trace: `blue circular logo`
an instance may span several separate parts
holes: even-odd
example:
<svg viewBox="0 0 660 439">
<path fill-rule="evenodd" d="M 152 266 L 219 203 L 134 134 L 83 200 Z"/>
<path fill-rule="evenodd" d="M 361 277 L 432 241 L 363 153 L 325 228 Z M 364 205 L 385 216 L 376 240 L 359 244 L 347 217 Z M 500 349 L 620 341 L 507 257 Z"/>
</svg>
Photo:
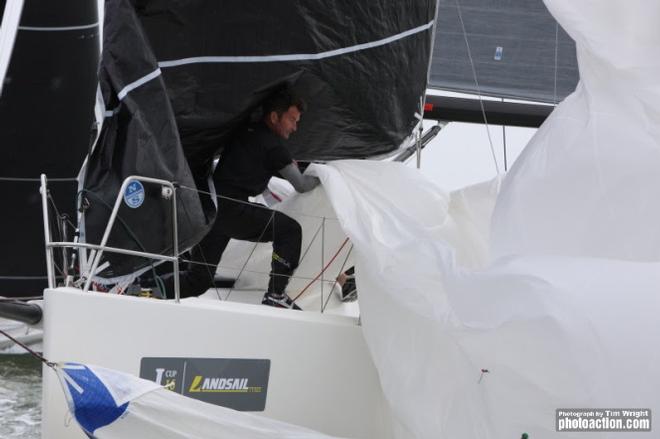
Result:
<svg viewBox="0 0 660 439">
<path fill-rule="evenodd" d="M 131 208 L 136 208 L 140 207 L 143 203 L 145 198 L 145 193 L 143 185 L 138 180 L 132 180 L 128 185 L 125 190 L 123 198 L 127 206 Z"/>
</svg>

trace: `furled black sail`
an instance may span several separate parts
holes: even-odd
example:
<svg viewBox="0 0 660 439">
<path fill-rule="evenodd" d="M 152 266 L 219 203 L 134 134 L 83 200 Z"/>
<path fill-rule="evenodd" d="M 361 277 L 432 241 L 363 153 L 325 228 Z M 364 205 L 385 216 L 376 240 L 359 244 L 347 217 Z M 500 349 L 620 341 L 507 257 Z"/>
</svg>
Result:
<svg viewBox="0 0 660 439">
<path fill-rule="evenodd" d="M 133 7 L 128 0 L 107 0 L 104 27 L 104 47 L 99 77 L 106 110 L 106 115 L 101 133 L 85 169 L 84 186 L 80 199 L 85 221 L 84 240 L 90 243 L 100 244 L 124 179 L 132 175 L 148 177 L 175 182 L 184 188 L 195 188 L 195 184 L 183 154 L 172 109 L 161 73 Z M 165 186 L 135 180 L 122 195 L 123 201 L 107 245 L 130 250 L 173 255 L 172 195 Z M 207 222 L 198 193 L 189 189 L 176 190 L 179 242 L 183 248 L 192 246 L 204 235 Z M 111 279 L 134 272 L 155 262 L 147 259 L 106 252 L 104 259 L 109 265 L 100 272 L 102 277 Z"/>
<path fill-rule="evenodd" d="M 550 14 L 542 0 L 438 0 L 438 21 L 433 52 L 430 86 L 439 89 L 475 94 L 479 92 L 491 96 L 554 103 L 560 101 L 575 89 L 578 78 L 578 73 L 574 43 Z M 473 73 L 470 55 L 475 69 Z"/>
<path fill-rule="evenodd" d="M 75 180 L 90 142 L 94 119 L 93 110 L 99 49 L 97 0 L 26 0 L 17 33 L 13 52 L 0 97 L 0 143 L 4 152 L 0 165 L 0 200 L 4 209 L 0 219 L 0 296 L 39 296 L 47 284 L 39 177 L 41 173 L 46 173 L 50 179 L 51 192 L 60 214 L 67 214 L 75 224 L 75 198 L 77 187 Z M 4 10 L 5 0 L 0 0 L 0 10 Z"/>
<path fill-rule="evenodd" d="M 210 165 L 237 124 L 257 115 L 261 100 L 279 88 L 287 86 L 308 103 L 308 109 L 288 145 L 296 160 L 318 160 L 366 157 L 395 150 L 411 132 L 425 92 L 436 0 L 307 1 L 303 2 L 186 0 L 177 2 L 137 0 L 133 1 L 107 0 L 106 10 L 102 80 L 107 109 L 113 111 L 91 158 L 85 186 L 89 207 L 86 216 L 87 242 L 98 243 L 121 179 L 133 173 L 174 180 L 186 186 L 193 186 L 191 179 L 202 185 L 210 170 Z M 139 208 L 121 207 L 122 224 L 115 227 L 110 245 L 163 253 L 171 247 L 167 205 L 154 188 Z M 206 225 L 196 194 L 185 189 L 177 191 L 185 208 L 178 209 L 182 248 L 194 243 Z M 126 257 L 111 259 L 111 268 L 101 274 L 112 277 L 144 265 Z"/>
</svg>

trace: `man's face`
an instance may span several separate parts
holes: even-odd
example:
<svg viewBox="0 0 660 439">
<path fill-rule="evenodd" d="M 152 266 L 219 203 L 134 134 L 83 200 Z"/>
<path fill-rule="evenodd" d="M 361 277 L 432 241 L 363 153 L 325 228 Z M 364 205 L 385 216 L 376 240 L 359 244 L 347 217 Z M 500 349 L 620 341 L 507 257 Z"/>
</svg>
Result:
<svg viewBox="0 0 660 439">
<path fill-rule="evenodd" d="M 291 134 L 297 130 L 297 124 L 301 116 L 300 112 L 296 106 L 291 106 L 289 109 L 278 116 L 276 112 L 271 112 L 269 116 L 271 123 L 271 129 L 280 137 L 286 140 Z"/>
</svg>

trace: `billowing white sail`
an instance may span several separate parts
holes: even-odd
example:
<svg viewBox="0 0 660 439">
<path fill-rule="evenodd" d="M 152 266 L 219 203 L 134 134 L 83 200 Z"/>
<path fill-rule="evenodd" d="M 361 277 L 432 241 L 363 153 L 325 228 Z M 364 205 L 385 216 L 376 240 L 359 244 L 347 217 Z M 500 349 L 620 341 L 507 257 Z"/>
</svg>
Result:
<svg viewBox="0 0 660 439">
<path fill-rule="evenodd" d="M 505 181 L 495 213 L 493 225 L 493 250 L 495 257 L 510 254 L 549 254 L 594 257 L 633 261 L 660 261 L 660 235 L 657 231 L 660 223 L 660 135 L 660 62 L 657 55 L 660 38 L 656 25 L 660 15 L 660 3 L 641 0 L 629 1 L 580 1 L 547 0 L 548 7 L 577 43 L 581 81 L 574 93 L 558 106 L 527 147 Z"/>
<path fill-rule="evenodd" d="M 483 245 L 488 232 L 479 227 L 492 204 L 487 185 L 451 195 L 450 201 L 412 171 L 397 166 L 346 162 L 318 171 L 343 226 L 355 246 L 358 286 L 364 329 L 387 398 L 404 437 L 430 438 L 437 437 L 520 438 L 524 432 L 535 438 L 556 437 L 555 409 L 577 407 L 619 407 L 660 409 L 656 346 L 660 343 L 657 318 L 660 313 L 660 204 L 659 81 L 660 65 L 654 53 L 660 45 L 656 24 L 660 16 L 660 6 L 646 1 L 589 1 L 551 0 L 547 6 L 576 40 L 582 80 L 576 92 L 564 101 L 537 134 L 503 184 L 490 232 L 490 262 L 476 271 L 461 255 Z M 463 202 L 460 223 L 451 207 Z M 619 438 L 621 433 L 609 432 L 597 437 Z"/>
</svg>

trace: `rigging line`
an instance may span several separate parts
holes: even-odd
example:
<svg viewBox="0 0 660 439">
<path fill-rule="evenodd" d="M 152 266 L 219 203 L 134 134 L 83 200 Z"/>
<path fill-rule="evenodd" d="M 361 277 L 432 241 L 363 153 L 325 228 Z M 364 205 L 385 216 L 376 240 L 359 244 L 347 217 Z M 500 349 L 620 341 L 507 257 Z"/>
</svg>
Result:
<svg viewBox="0 0 660 439">
<path fill-rule="evenodd" d="M 0 177 L 0 181 L 4 181 L 27 182 L 39 182 L 42 180 L 39 178 L 30 178 L 10 177 Z M 73 182 L 77 181 L 77 178 L 48 178 L 48 183 L 55 182 Z"/>
<path fill-rule="evenodd" d="M 324 304 L 322 308 L 322 312 L 324 312 L 327 306 L 332 295 L 332 292 L 338 282 L 337 277 L 343 273 L 347 262 L 350 255 L 353 249 L 353 245 L 352 243 L 343 262 L 341 267 L 340 268 L 338 276 L 336 277 L 332 286 L 330 290 L 330 293 Z"/>
<path fill-rule="evenodd" d="M 56 223 L 57 229 L 59 233 L 59 239 L 62 239 L 63 235 L 62 225 L 61 224 L 59 220 L 63 218 L 62 217 L 50 192 L 49 190 L 47 193 L 47 197 L 51 204 L 52 208 L 54 211 L 57 219 Z"/>
<path fill-rule="evenodd" d="M 164 68 L 175 67 L 188 64 L 205 63 L 253 63 L 319 60 L 364 50 L 379 47 L 408 37 L 427 30 L 433 26 L 433 20 L 428 23 L 408 30 L 392 36 L 371 42 L 359 44 L 343 48 L 316 53 L 298 54 L 267 55 L 259 56 L 208 56 L 192 57 L 174 60 L 161 61 L 158 63 L 159 67 Z"/>
<path fill-rule="evenodd" d="M 137 236 L 128 225 L 122 217 L 117 213 L 116 219 L 123 228 L 124 230 L 135 243 L 142 252 L 146 252 L 146 249 Z M 84 194 L 88 194 L 93 196 L 99 201 L 112 213 L 113 206 L 111 206 L 104 200 L 100 196 L 93 192 L 86 189 L 81 189 L 76 196 L 76 199 Z M 155 277 L 158 277 L 155 272 L 153 260 L 150 265 Z M 92 278 L 97 277 L 98 272 L 96 273 L 89 273 Z M 115 223 L 113 227 L 117 224 Z M 82 278 L 82 272 L 81 275 Z"/>
<path fill-rule="evenodd" d="M 47 197 L 50 202 L 51 206 L 55 213 L 56 219 L 55 223 L 56 229 L 59 235 L 57 236 L 61 239 L 64 235 L 63 232 L 62 225 L 59 220 L 62 217 L 51 194 L 49 189 L 47 192 Z M 65 275 L 64 269 L 57 265 L 53 257 L 53 265 L 60 274 L 61 278 L 65 278 L 66 274 Z M 62 263 L 63 261 L 63 267 L 65 267 L 67 262 L 63 257 Z"/>
<path fill-rule="evenodd" d="M 338 250 L 333 256 L 327 264 L 322 269 L 320 273 L 311 281 L 307 284 L 293 300 L 294 303 L 312 284 L 318 280 L 321 276 L 334 261 L 344 247 L 348 242 L 350 238 L 346 238 L 341 245 Z"/>
<path fill-rule="evenodd" d="M 325 257 L 324 251 L 325 247 L 325 218 L 322 222 L 321 245 L 321 267 L 324 267 Z M 323 312 L 324 282 L 324 278 L 323 274 L 325 270 L 321 270 L 321 280 L 320 284 L 321 288 L 321 313 Z"/>
<path fill-rule="evenodd" d="M 0 333 L 12 341 L 25 350 L 34 357 L 38 359 L 42 362 L 49 367 L 54 369 L 56 367 L 56 363 L 51 362 L 41 355 L 10 335 L 6 332 L 0 329 Z"/>
<path fill-rule="evenodd" d="M 273 223 L 273 236 L 275 232 L 274 216 L 276 212 L 272 211 L 271 217 L 261 233 L 242 267 L 238 274 L 236 280 L 238 280 L 242 274 L 246 267 L 249 261 L 257 247 L 270 224 Z M 224 300 L 228 300 L 234 288 L 232 286 Z"/>
<path fill-rule="evenodd" d="M 212 286 L 218 298 L 218 300 L 222 300 L 219 289 L 214 282 L 215 275 L 215 270 L 217 270 L 217 263 L 213 268 L 214 272 L 211 272 L 211 264 L 209 264 L 204 253 L 201 248 L 199 243 L 194 246 L 199 248 L 200 255 L 204 261 L 204 264 L 207 268 L 207 272 L 211 280 Z M 186 203 L 181 202 L 182 209 L 185 215 L 188 222 L 192 224 L 192 220 L 188 211 Z M 166 297 L 166 294 L 163 281 L 156 273 L 154 268 L 153 273 L 155 278 L 156 277 L 159 279 L 162 286 L 163 295 Z M 179 296 L 180 294 L 181 285 L 179 282 Z M 175 185 L 175 195 L 178 188 Z M 178 225 L 178 218 L 174 218 L 174 222 L 176 220 Z M 174 271 L 174 264 L 172 264 L 172 271 Z M 179 265 L 179 271 L 181 271 L 181 267 Z M 177 198 L 177 202 L 181 199 Z M 178 254 L 174 256 L 179 257 Z M 183 261 L 179 258 L 180 262 Z M 171 252 L 174 254 L 174 251 Z M 210 228 L 209 231 L 210 234 Z M 192 258 L 192 252 L 191 255 Z"/>
<path fill-rule="evenodd" d="M 555 42 L 554 65 L 554 105 L 557 106 L 557 87 L 558 65 L 558 42 L 559 28 L 559 24 L 560 23 L 556 22 L 555 31 Z"/>
<path fill-rule="evenodd" d="M 302 255 L 299 262 L 302 263 L 315 240 L 322 227 L 322 224 L 320 224 L 316 231 L 305 250 Z"/>
<path fill-rule="evenodd" d="M 502 125 L 503 145 L 503 149 L 504 167 L 504 171 L 507 172 L 508 171 L 507 152 L 506 131 L 506 125 Z"/>
<path fill-rule="evenodd" d="M 0 280 L 44 280 L 48 278 L 47 276 L 0 276 Z"/>
<path fill-rule="evenodd" d="M 292 279 L 309 281 L 314 279 L 313 277 L 301 276 L 281 274 L 273 274 L 273 276 L 284 277 L 288 277 Z M 187 263 L 195 265 L 205 265 L 210 267 L 214 265 L 208 264 L 198 261 L 191 260 L 187 259 L 181 259 L 181 261 Z M 250 273 L 264 275 L 269 275 L 270 272 L 254 270 L 246 269 L 245 268 L 244 273 Z M 218 267 L 228 269 L 234 269 L 236 268 L 223 265 L 215 265 Z M 323 280 L 323 282 L 328 283 L 332 283 L 332 280 Z"/>
<path fill-rule="evenodd" d="M 53 26 L 19 26 L 18 29 L 25 31 L 66 31 L 79 30 L 92 29 L 98 27 L 99 22 L 86 25 L 72 26 L 59 26 L 61 27 Z"/>
<path fill-rule="evenodd" d="M 274 210 L 266 206 L 262 205 L 258 203 L 254 203 L 249 201 L 241 200 L 218 194 L 214 194 L 210 192 L 187 186 L 183 185 L 179 185 L 179 189 L 180 188 L 197 192 L 218 199 L 222 199 L 256 207 L 269 210 Z M 305 213 L 298 211 L 289 211 L 301 216 L 312 218 L 323 219 L 323 218 L 328 219 L 335 221 L 339 221 L 338 218 L 332 217 L 326 217 L 317 215 L 313 215 Z"/>
<path fill-rule="evenodd" d="M 493 143 L 490 132 L 485 108 L 483 103 L 483 99 L 478 80 L 474 61 L 472 56 L 470 47 L 465 26 L 462 15 L 460 4 L 460 0 L 455 0 L 457 8 L 458 15 L 462 30 L 473 75 L 479 98 L 479 102 L 488 138 L 493 161 L 497 174 L 500 174 L 499 164 L 498 164 Z"/>
<path fill-rule="evenodd" d="M 503 148 L 504 169 L 505 173 L 508 171 L 507 151 L 506 132 L 506 125 L 503 124 L 502 127 Z M 504 98 L 501 98 L 502 102 L 504 102 Z"/>
</svg>

